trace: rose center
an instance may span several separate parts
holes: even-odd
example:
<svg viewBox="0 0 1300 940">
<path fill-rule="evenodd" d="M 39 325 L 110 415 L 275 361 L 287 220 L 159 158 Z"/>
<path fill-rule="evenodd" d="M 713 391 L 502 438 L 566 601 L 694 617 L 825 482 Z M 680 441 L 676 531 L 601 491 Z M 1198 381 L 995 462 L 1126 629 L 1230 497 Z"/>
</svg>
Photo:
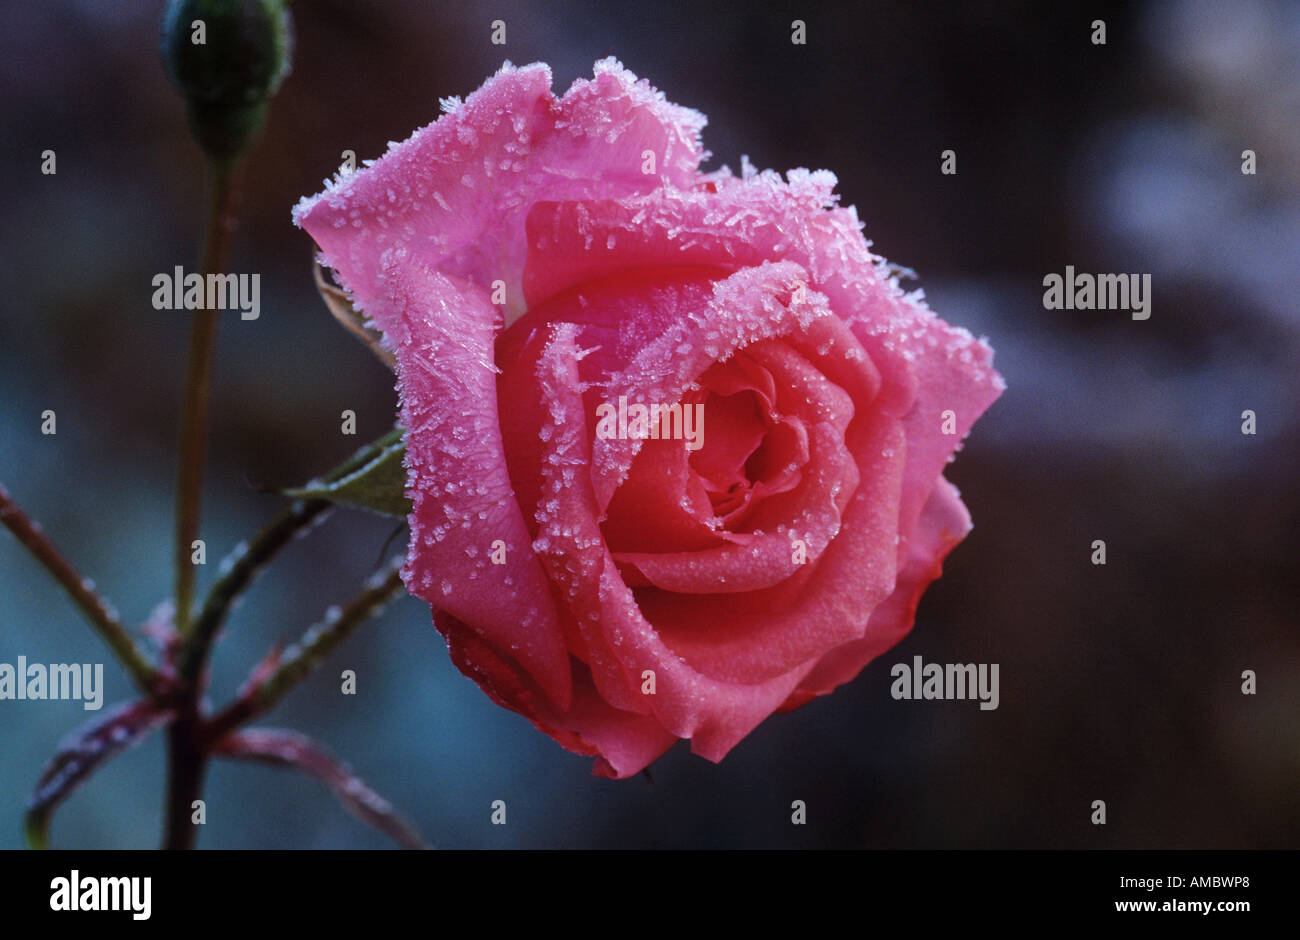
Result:
<svg viewBox="0 0 1300 940">
<path fill-rule="evenodd" d="M 703 445 L 689 457 L 690 470 L 708 497 L 715 517 L 723 528 L 734 528 L 741 525 L 754 507 L 765 497 L 793 489 L 801 480 L 801 468 L 808 461 L 807 437 L 800 420 L 781 413 L 763 388 L 737 387 L 734 381 L 710 382 L 706 375 L 701 392 L 692 400 L 702 400 L 704 423 Z"/>
</svg>

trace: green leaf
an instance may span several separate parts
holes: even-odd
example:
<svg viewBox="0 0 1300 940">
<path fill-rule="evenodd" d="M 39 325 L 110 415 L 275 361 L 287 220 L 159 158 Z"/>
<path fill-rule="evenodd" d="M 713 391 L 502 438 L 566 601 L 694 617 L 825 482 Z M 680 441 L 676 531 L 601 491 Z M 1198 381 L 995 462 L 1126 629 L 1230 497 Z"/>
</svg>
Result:
<svg viewBox="0 0 1300 940">
<path fill-rule="evenodd" d="M 358 468 L 335 479 L 317 480 L 295 489 L 284 490 L 284 495 L 302 499 L 319 499 L 404 519 L 411 511 L 411 501 L 405 496 L 406 472 L 403 466 L 405 447 L 400 430 L 391 434 L 376 454 Z"/>
</svg>

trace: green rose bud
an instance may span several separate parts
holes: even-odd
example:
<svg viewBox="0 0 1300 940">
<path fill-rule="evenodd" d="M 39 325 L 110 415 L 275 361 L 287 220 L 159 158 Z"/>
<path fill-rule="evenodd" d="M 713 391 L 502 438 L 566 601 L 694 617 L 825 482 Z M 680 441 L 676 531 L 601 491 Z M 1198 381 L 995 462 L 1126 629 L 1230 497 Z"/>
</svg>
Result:
<svg viewBox="0 0 1300 940">
<path fill-rule="evenodd" d="M 191 130 L 204 151 L 216 160 L 229 161 L 240 154 L 256 136 L 264 120 L 267 104 L 289 71 L 291 56 L 291 22 L 284 0 L 169 0 L 162 21 L 162 55 L 167 71 L 185 98 Z"/>
</svg>

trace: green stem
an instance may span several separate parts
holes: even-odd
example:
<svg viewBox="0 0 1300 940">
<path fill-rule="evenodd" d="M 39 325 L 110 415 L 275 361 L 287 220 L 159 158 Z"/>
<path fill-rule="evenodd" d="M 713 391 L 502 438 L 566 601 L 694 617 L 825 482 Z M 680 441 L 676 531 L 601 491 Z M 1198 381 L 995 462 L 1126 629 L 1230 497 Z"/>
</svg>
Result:
<svg viewBox="0 0 1300 940">
<path fill-rule="evenodd" d="M 333 504 L 323 500 L 296 500 L 283 510 L 246 545 L 239 548 L 222 564 L 223 573 L 210 588 L 179 656 L 179 673 L 188 683 L 197 681 L 205 667 L 213 642 L 229 611 L 232 602 L 249 586 L 256 575 L 296 534 L 314 521 Z M 326 483 L 344 477 L 370 462 L 401 436 L 401 428 L 396 428 L 355 453 L 321 478 Z"/>
<path fill-rule="evenodd" d="M 333 505 L 326 500 L 295 500 L 243 547 L 237 550 L 223 566 L 223 572 L 208 591 L 190 634 L 183 638 L 178 663 L 182 694 L 178 717 L 168 732 L 168 785 L 165 799 L 163 848 L 190 849 L 196 844 L 198 831 L 192 822 L 193 802 L 201 798 L 210 745 L 218 739 L 199 711 L 199 690 L 212 645 L 233 601 L 249 586 L 259 571 L 295 536 Z M 354 453 L 322 478 L 326 482 L 341 478 L 370 462 L 402 435 L 400 427 Z"/>
<path fill-rule="evenodd" d="M 32 850 L 41 851 L 48 849 L 48 835 L 47 818 L 28 816 L 24 822 L 24 837 L 27 847 Z"/>
<path fill-rule="evenodd" d="M 192 633 L 185 642 L 179 658 L 179 674 L 188 682 L 196 682 L 206 665 L 215 636 L 223 623 L 233 601 L 249 586 L 256 575 L 295 535 L 332 505 L 324 500 L 296 500 L 255 536 L 246 549 L 231 556 L 226 572 L 212 585 L 194 622 Z"/>
<path fill-rule="evenodd" d="M 210 720 L 206 732 L 209 740 L 215 741 L 254 717 L 269 710 L 291 689 L 308 675 L 342 642 L 362 623 L 379 613 L 385 605 L 402 592 L 403 588 L 400 572 L 402 560 L 399 556 L 371 577 L 363 591 L 339 607 L 327 612 L 325 618 L 308 629 L 301 638 L 280 656 L 271 674 L 262 681 L 251 682 L 246 692 Z"/>
<path fill-rule="evenodd" d="M 109 606 L 92 588 L 89 582 L 79 573 L 33 520 L 14 502 L 5 488 L 0 484 L 0 520 L 26 549 L 44 566 L 69 595 L 142 690 L 148 693 L 155 691 L 160 677 L 156 669 L 136 645 Z"/>
<path fill-rule="evenodd" d="M 323 499 L 295 499 L 245 546 L 240 546 L 222 567 L 222 573 L 209 589 L 189 635 L 183 638 L 178 657 L 178 670 L 183 692 L 181 712 L 168 732 L 168 784 L 164 806 L 164 831 L 162 849 L 192 849 L 198 839 L 198 830 L 191 821 L 195 802 L 203 795 L 203 781 L 206 774 L 210 747 L 220 736 L 212 734 L 212 723 L 205 722 L 199 711 L 199 692 L 202 675 L 212 651 L 212 645 L 234 599 L 245 591 L 259 572 L 287 543 L 332 505 Z M 370 462 L 402 436 L 402 429 L 396 428 L 358 451 L 321 478 L 327 482 L 343 477 Z"/>
<path fill-rule="evenodd" d="M 207 431 L 213 354 L 215 348 L 219 311 L 205 308 L 193 310 L 188 364 L 181 423 L 176 503 L 176 628 L 183 637 L 189 630 L 196 569 L 191 559 L 193 541 L 197 538 L 201 508 L 201 495 L 207 446 Z M 223 273 L 227 267 L 234 228 L 235 177 L 233 164 L 215 160 L 210 163 L 212 182 L 212 196 L 201 263 L 201 275 Z"/>
</svg>

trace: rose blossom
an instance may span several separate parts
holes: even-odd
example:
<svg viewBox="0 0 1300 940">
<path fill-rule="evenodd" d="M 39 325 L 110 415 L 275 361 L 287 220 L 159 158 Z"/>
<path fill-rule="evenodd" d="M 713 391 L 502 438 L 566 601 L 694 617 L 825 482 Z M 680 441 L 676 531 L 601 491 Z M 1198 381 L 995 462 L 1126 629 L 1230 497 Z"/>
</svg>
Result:
<svg viewBox="0 0 1300 940">
<path fill-rule="evenodd" d="M 971 425 L 1004 388 L 986 344 L 936 318 L 916 295 L 905 295 L 864 239 L 854 209 L 837 207 L 831 172 L 701 173 L 703 114 L 674 105 L 611 59 L 556 100 L 547 66 L 505 67 L 476 92 L 368 167 L 337 179 L 294 211 L 329 265 L 396 354 L 412 512 L 405 583 L 430 604 L 455 664 L 495 701 L 524 715 L 568 749 L 596 757 L 595 773 L 623 778 L 644 768 L 680 738 L 691 738 L 693 752 L 717 762 L 767 716 L 834 690 L 909 632 L 919 597 L 972 523 L 942 471 Z M 597 407 L 620 401 L 703 407 L 702 447 L 689 451 L 682 440 L 596 435 Z"/>
</svg>

